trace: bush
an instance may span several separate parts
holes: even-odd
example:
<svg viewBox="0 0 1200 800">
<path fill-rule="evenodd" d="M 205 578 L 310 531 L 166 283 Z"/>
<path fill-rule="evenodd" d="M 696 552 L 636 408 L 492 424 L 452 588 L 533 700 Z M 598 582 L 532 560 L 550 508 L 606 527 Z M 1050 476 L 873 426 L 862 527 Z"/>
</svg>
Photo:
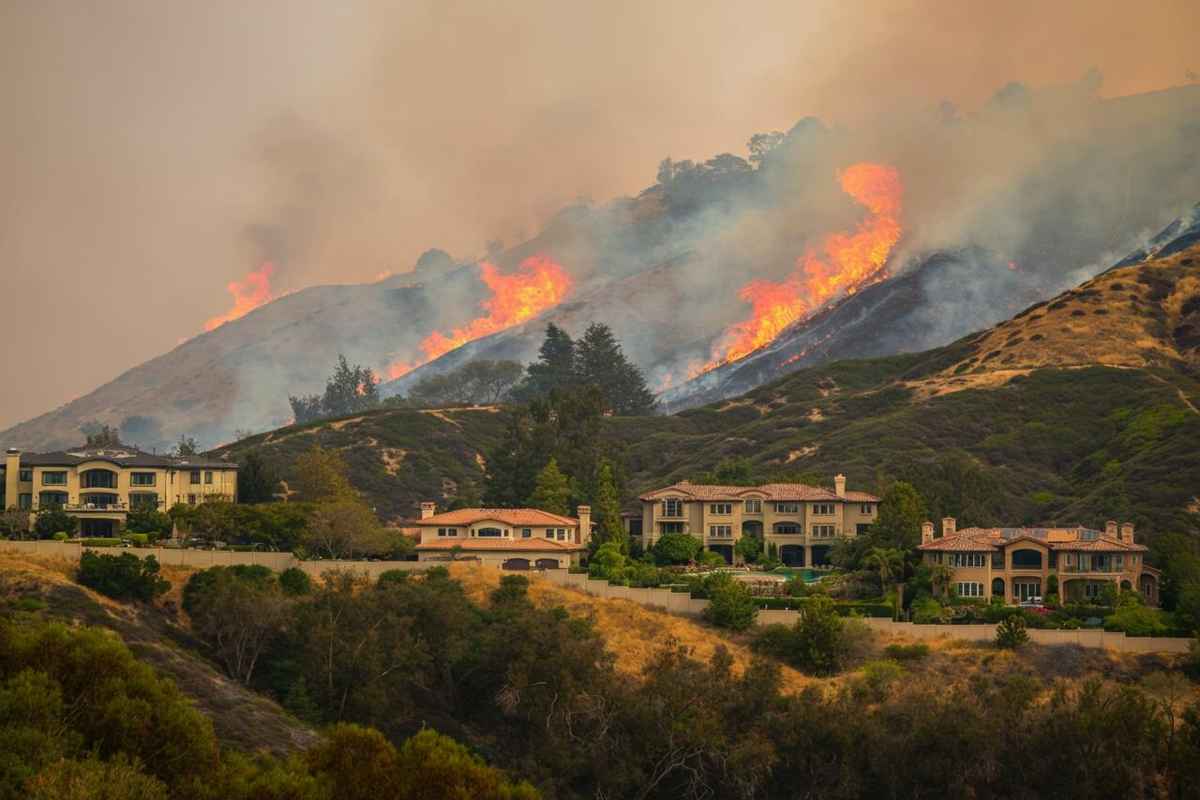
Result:
<svg viewBox="0 0 1200 800">
<path fill-rule="evenodd" d="M 60 508 L 53 507 L 40 510 L 35 517 L 33 529 L 37 539 L 51 539 L 56 532 L 65 532 L 72 535 L 80 528 L 78 519 L 68 514 Z"/>
<path fill-rule="evenodd" d="M 311 579 L 307 573 L 296 567 L 291 567 L 282 571 L 277 578 L 280 586 L 285 595 L 298 596 L 310 594 L 312 586 Z M 389 572 L 402 572 L 397 569 Z M 383 574 L 379 579 L 383 581 Z"/>
<path fill-rule="evenodd" d="M 52 539 L 55 541 L 68 541 L 69 537 L 67 533 L 59 531 L 52 535 Z"/>
<path fill-rule="evenodd" d="M 918 642 L 911 644 L 902 644 L 896 643 L 888 645 L 884 650 L 884 654 L 890 659 L 897 661 L 917 661 L 925 658 L 930 654 L 930 649 L 927 644 Z"/>
<path fill-rule="evenodd" d="M 704 618 L 716 626 L 741 631 L 753 626 L 757 613 L 757 606 L 749 588 L 742 582 L 736 580 L 726 573 L 719 573 L 706 580 L 710 602 L 703 612 Z"/>
<path fill-rule="evenodd" d="M 996 633 L 995 644 L 1001 648 L 1013 649 L 1027 642 L 1029 638 L 1024 617 L 1018 614 L 1006 616 L 998 625 Z"/>
<path fill-rule="evenodd" d="M 902 676 L 905 671 L 903 666 L 895 660 L 885 659 L 869 661 L 863 665 L 861 678 L 857 687 L 859 693 L 877 701 L 883 699 L 886 695 L 888 687 Z"/>
<path fill-rule="evenodd" d="M 152 534 L 157 538 L 164 538 L 169 537 L 173 529 L 173 519 L 167 514 L 150 508 L 133 508 L 127 515 L 125 526 L 126 531 L 132 533 Z"/>
<path fill-rule="evenodd" d="M 142 559 L 130 553 L 107 555 L 83 551 L 76 579 L 79 583 L 115 599 L 133 599 L 149 602 L 170 588 L 170 583 L 159 577 L 159 564 L 153 556 Z"/>
<path fill-rule="evenodd" d="M 615 582 L 621 579 L 627 559 L 616 542 L 608 541 L 600 545 L 589 560 L 588 569 L 589 577 L 606 579 Z"/>
<path fill-rule="evenodd" d="M 1130 636 L 1162 636 L 1170 634 L 1171 629 L 1165 622 L 1164 613 L 1158 610 L 1139 605 L 1126 605 L 1105 619 L 1103 628 L 1107 631 L 1120 631 Z"/>
<path fill-rule="evenodd" d="M 82 543 L 85 547 L 116 547 L 120 545 L 122 541 L 120 538 L 106 537 L 93 537 L 81 539 Z"/>
<path fill-rule="evenodd" d="M 655 560 L 659 564 L 686 564 L 693 561 L 701 549 L 702 545 L 698 539 L 686 534 L 665 534 L 653 545 L 652 550 Z"/>
<path fill-rule="evenodd" d="M 805 603 L 800 612 L 800 617 L 792 628 L 779 625 L 768 626 L 759 633 L 752 645 L 756 651 L 776 657 L 809 674 L 818 675 L 831 675 L 862 657 L 873 639 L 873 634 L 863 620 L 853 619 L 843 620 L 838 614 L 831 598 L 818 596 Z"/>
<path fill-rule="evenodd" d="M 129 541 L 136 547 L 147 547 L 151 544 L 150 534 L 142 533 L 129 533 L 123 538 Z"/>
<path fill-rule="evenodd" d="M 914 602 L 911 608 L 912 622 L 919 624 L 941 624 L 948 620 L 947 609 L 943 608 L 942 604 L 932 597 L 925 597 Z"/>
<path fill-rule="evenodd" d="M 701 550 L 696 559 L 698 563 L 702 566 L 718 568 L 726 565 L 725 558 L 716 552 L 709 550 Z"/>
</svg>

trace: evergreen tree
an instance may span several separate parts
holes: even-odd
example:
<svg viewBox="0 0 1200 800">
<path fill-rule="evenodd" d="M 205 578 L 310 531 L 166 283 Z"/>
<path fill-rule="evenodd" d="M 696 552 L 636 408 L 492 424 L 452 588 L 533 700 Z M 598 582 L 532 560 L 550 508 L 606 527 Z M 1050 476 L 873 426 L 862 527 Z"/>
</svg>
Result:
<svg viewBox="0 0 1200 800">
<path fill-rule="evenodd" d="M 534 398 L 547 396 L 552 391 L 565 389 L 573 385 L 575 376 L 575 344 L 568 334 L 553 323 L 548 323 L 544 340 L 540 348 L 538 361 L 528 366 L 525 380 L 513 393 L 516 399 L 527 401 Z"/>
<path fill-rule="evenodd" d="M 920 544 L 920 527 L 928 512 L 923 499 L 912 484 L 904 481 L 896 481 L 885 493 L 880 503 L 879 516 L 871 528 L 870 535 L 874 546 L 908 551 Z"/>
<path fill-rule="evenodd" d="M 556 514 L 565 515 L 569 514 L 569 503 L 572 492 L 568 479 L 559 469 L 556 459 L 552 458 L 538 475 L 535 490 L 529 498 L 529 504 L 533 507 Z"/>
<path fill-rule="evenodd" d="M 339 355 L 337 366 L 328 381 L 322 401 L 322 411 L 325 416 L 341 416 L 372 408 L 379 404 L 379 400 L 376 377 L 370 368 L 359 365 L 350 366 L 344 355 Z"/>
<path fill-rule="evenodd" d="M 272 501 L 279 482 L 279 477 L 265 461 L 257 450 L 250 450 L 244 457 L 239 465 L 237 480 L 239 502 L 248 504 L 268 502 Z"/>
<path fill-rule="evenodd" d="M 593 503 L 593 512 L 599 524 L 597 543 L 613 542 L 617 543 L 622 553 L 629 553 L 629 543 L 622 524 L 620 498 L 612 465 L 607 459 L 602 459 L 596 480 L 597 486 Z"/>
<path fill-rule="evenodd" d="M 531 451 L 530 420 L 528 411 L 520 410 L 513 413 L 506 427 L 504 436 L 499 446 L 487 454 L 483 502 L 486 507 L 520 507 L 535 490 L 537 473 L 541 463 L 533 459 Z"/>
<path fill-rule="evenodd" d="M 608 325 L 593 322 L 575 348 L 575 370 L 579 382 L 599 387 L 604 401 L 605 411 L 623 415 L 643 415 L 653 413 L 656 402 L 653 395 L 646 386 L 640 370 L 625 357 L 619 344 Z"/>
</svg>

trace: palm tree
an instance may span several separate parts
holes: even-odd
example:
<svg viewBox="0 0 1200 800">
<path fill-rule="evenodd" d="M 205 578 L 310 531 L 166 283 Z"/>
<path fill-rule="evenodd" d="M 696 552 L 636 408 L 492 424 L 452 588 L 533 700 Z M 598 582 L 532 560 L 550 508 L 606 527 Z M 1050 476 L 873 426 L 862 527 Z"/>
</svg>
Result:
<svg viewBox="0 0 1200 800">
<path fill-rule="evenodd" d="M 936 563 L 930 566 L 929 572 L 930 578 L 935 594 L 941 597 L 945 597 L 948 593 L 949 587 L 954 575 L 954 570 L 946 564 Z"/>
<path fill-rule="evenodd" d="M 900 586 L 904 573 L 905 555 L 901 549 L 874 547 L 863 559 L 864 564 L 877 570 L 880 576 L 881 586 L 885 591 L 890 581 L 897 590 L 896 605 L 893 618 L 898 614 L 901 601 Z"/>
</svg>

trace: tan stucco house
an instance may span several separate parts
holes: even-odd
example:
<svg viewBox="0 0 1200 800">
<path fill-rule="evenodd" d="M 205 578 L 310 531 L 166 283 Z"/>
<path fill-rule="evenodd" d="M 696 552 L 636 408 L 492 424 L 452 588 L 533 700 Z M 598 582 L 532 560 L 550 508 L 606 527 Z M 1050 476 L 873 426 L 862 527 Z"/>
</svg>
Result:
<svg viewBox="0 0 1200 800">
<path fill-rule="evenodd" d="M 577 508 L 577 517 L 564 516 L 532 508 L 501 509 L 469 508 L 437 513 L 435 503 L 421 503 L 421 518 L 410 523 L 420 531 L 420 539 L 416 549 L 419 561 L 442 561 L 470 559 L 512 570 L 563 568 L 578 564 L 589 543 L 591 532 L 590 506 L 582 505 Z"/>
<path fill-rule="evenodd" d="M 735 544 L 742 536 L 753 535 L 763 539 L 766 547 L 775 546 L 782 561 L 789 566 L 820 566 L 827 564 L 830 548 L 840 538 L 861 535 L 877 518 L 880 499 L 872 494 L 847 490 L 845 475 L 835 475 L 833 489 L 794 483 L 777 483 L 754 486 L 730 486 L 692 483 L 684 481 L 641 495 L 641 517 L 626 517 L 627 531 L 649 549 L 665 534 L 676 533 L 690 534 L 701 540 L 706 548 L 722 555 L 729 564 L 735 561 Z"/>
<path fill-rule="evenodd" d="M 43 508 L 60 507 L 80 520 L 80 531 L 83 536 L 112 536 L 122 528 L 128 511 L 134 508 L 149 508 L 164 511 L 177 503 L 195 504 L 212 499 L 237 500 L 237 464 L 194 456 L 171 456 L 152 454 L 121 446 L 102 447 L 85 447 L 49 453 L 24 453 L 14 448 L 8 449 L 0 473 L 0 507 L 27 510 L 34 513 Z"/>
<path fill-rule="evenodd" d="M 955 518 L 942 519 L 942 535 L 935 538 L 933 522 L 923 523 L 921 550 L 925 563 L 949 565 L 953 570 L 952 584 L 958 596 L 990 599 L 994 596 L 1013 604 L 1046 595 L 1050 576 L 1056 576 L 1061 601 L 1086 601 L 1098 597 L 1108 585 L 1141 592 L 1148 603 L 1158 605 L 1160 572 L 1145 563 L 1146 547 L 1135 542 L 1133 525 L 1108 521 L 1103 532 L 1079 526 L 1032 528 L 975 528 L 957 529 Z"/>
</svg>

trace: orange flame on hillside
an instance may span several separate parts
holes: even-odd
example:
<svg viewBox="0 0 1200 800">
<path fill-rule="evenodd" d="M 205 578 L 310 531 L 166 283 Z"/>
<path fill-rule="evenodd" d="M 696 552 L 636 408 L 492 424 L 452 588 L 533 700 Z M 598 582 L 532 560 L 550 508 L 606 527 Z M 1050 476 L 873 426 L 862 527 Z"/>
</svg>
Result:
<svg viewBox="0 0 1200 800">
<path fill-rule="evenodd" d="M 871 216 L 861 222 L 853 233 L 839 232 L 828 235 L 823 243 L 824 259 L 811 250 L 798 260 L 795 271 L 782 283 L 754 279 L 740 290 L 739 296 L 753 307 L 750 319 L 730 326 L 720 341 L 714 346 L 711 359 L 701 367 L 690 369 L 690 378 L 741 358 L 770 343 L 789 326 L 819 308 L 840 293 L 852 294 L 867 283 L 882 276 L 880 272 L 901 235 L 900 215 L 902 187 L 898 171 L 890 166 L 858 162 L 838 174 L 842 189 L 871 212 Z"/>
<path fill-rule="evenodd" d="M 467 343 L 525 322 L 561 302 L 573 286 L 572 279 L 562 266 L 544 256 L 534 256 L 523 261 L 516 272 L 509 275 L 501 274 L 497 266 L 485 261 L 480 263 L 481 278 L 492 292 L 492 296 L 481 303 L 481 308 L 488 313 L 446 335 L 436 331 L 427 336 L 420 345 L 425 357 L 415 363 L 396 362 L 388 367 L 388 378 L 394 379 Z"/>
<path fill-rule="evenodd" d="M 234 299 L 234 306 L 224 314 L 209 319 L 204 326 L 205 331 L 211 331 L 228 322 L 239 318 L 272 299 L 270 279 L 275 267 L 269 262 L 265 262 L 258 270 L 249 272 L 243 281 L 231 281 L 226 288 Z"/>
</svg>

